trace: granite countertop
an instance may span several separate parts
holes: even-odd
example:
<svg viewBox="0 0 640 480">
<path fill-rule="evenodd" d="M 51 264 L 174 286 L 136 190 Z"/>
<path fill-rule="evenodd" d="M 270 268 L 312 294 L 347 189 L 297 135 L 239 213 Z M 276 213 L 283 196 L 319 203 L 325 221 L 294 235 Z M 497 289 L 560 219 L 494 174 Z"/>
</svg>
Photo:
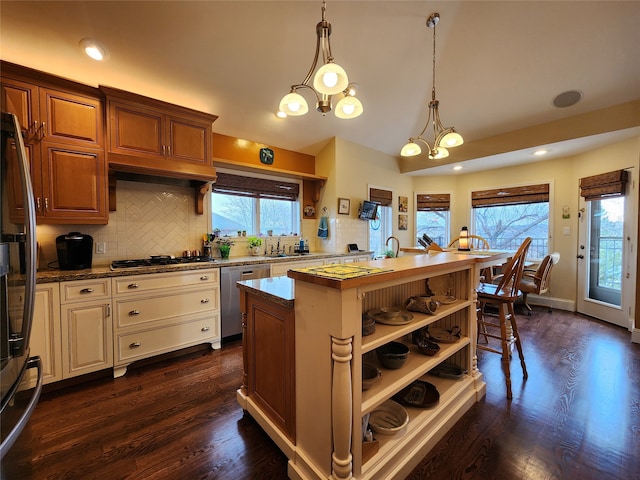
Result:
<svg viewBox="0 0 640 480">
<path fill-rule="evenodd" d="M 262 256 L 243 256 L 226 259 L 215 258 L 210 262 L 152 266 L 148 267 L 128 268 L 113 270 L 108 265 L 98 266 L 89 269 L 73 270 L 43 269 L 38 271 L 36 275 L 36 284 L 110 277 L 127 276 L 145 274 L 205 269 L 256 264 L 291 262 L 314 258 L 327 258 L 341 256 L 357 256 L 365 254 L 369 254 L 373 252 L 341 253 L 332 253 L 320 252 L 301 255 L 294 255 L 282 257 Z M 19 282 L 22 278 L 18 277 L 15 279 Z"/>
<path fill-rule="evenodd" d="M 294 304 L 295 290 L 295 283 L 290 277 L 283 276 L 269 278 L 257 279 L 241 281 L 237 282 L 238 287 L 256 295 L 266 300 L 288 308 L 293 308 Z"/>
</svg>

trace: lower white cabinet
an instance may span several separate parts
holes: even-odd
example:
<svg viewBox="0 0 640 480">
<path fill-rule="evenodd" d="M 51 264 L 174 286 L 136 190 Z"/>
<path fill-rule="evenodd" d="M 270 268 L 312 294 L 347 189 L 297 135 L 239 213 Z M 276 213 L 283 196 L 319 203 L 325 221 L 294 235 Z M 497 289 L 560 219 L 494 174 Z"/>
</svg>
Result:
<svg viewBox="0 0 640 480">
<path fill-rule="evenodd" d="M 34 317 L 30 340 L 30 356 L 37 356 L 41 358 L 43 373 L 43 383 L 46 384 L 61 380 L 63 378 L 61 342 L 61 334 L 59 300 L 59 291 L 57 282 L 47 284 L 37 285 L 35 294 Z M 9 289 L 9 308 L 18 313 L 23 307 L 22 289 Z M 21 388 L 28 389 L 35 387 L 37 380 L 37 371 L 29 368 L 25 373 Z"/>
<path fill-rule="evenodd" d="M 60 314 L 62 330 L 62 354 L 63 378 L 68 378 L 112 367 L 113 363 L 113 328 L 110 283 L 109 279 L 95 279 L 64 282 L 60 282 Z"/>
<path fill-rule="evenodd" d="M 166 273 L 136 275 L 113 278 L 114 326 L 113 350 L 114 354 L 114 378 L 124 375 L 129 364 L 134 361 L 187 347 L 204 343 L 210 343 L 212 348 L 220 348 L 220 295 L 219 268 Z"/>
<path fill-rule="evenodd" d="M 271 277 L 281 276 L 286 275 L 288 270 L 293 269 L 309 267 L 316 266 L 320 266 L 324 264 L 326 259 L 317 259 L 313 260 L 293 261 L 280 262 L 271 264 Z"/>
</svg>

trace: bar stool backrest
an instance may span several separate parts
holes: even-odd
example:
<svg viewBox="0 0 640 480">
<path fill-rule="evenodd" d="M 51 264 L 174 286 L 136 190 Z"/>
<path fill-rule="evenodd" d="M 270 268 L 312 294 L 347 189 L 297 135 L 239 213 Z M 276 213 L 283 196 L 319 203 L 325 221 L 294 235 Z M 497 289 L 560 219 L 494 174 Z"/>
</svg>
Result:
<svg viewBox="0 0 640 480">
<path fill-rule="evenodd" d="M 526 256 L 532 240 L 529 236 L 523 242 L 513 257 L 506 264 L 503 271 L 504 273 L 496 289 L 496 295 L 506 298 L 511 298 L 515 300 L 520 294 L 518 287 L 523 274 Z"/>
</svg>

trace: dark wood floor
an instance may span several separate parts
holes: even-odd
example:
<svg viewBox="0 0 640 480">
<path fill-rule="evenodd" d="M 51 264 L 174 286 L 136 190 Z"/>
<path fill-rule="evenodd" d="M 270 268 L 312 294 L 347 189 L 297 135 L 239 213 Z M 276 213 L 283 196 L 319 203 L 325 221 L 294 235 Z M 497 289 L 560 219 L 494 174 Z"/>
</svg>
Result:
<svg viewBox="0 0 640 480">
<path fill-rule="evenodd" d="M 499 355 L 480 351 L 479 365 L 489 385 L 486 398 L 474 405 L 410 475 L 408 479 L 640 479 L 640 345 L 630 343 L 629 331 L 574 314 L 536 309 L 532 317 L 520 316 L 519 324 L 529 373 L 528 381 L 523 381 L 518 360 L 512 360 L 513 401 L 507 401 Z M 193 352 L 185 356 L 131 369 L 125 377 L 116 380 L 106 377 L 44 395 L 27 428 L 2 463 L 0 475 L 3 480 L 86 479 L 286 479 L 286 458 L 248 415 L 244 417 L 234 398 L 241 376 L 241 345 L 236 341 L 217 351 Z"/>
</svg>

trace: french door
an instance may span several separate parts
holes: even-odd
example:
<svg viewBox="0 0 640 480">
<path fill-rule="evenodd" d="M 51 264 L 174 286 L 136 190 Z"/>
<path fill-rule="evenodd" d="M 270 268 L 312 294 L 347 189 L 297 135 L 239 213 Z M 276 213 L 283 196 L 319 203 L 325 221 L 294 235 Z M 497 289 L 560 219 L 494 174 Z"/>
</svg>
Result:
<svg viewBox="0 0 640 480">
<path fill-rule="evenodd" d="M 581 196 L 580 203 L 578 256 L 578 289 L 577 308 L 578 312 L 627 328 L 631 327 L 632 317 L 631 310 L 634 299 L 635 285 L 636 240 L 637 202 L 637 195 L 633 178 L 628 183 L 626 196 L 586 201 Z"/>
</svg>

